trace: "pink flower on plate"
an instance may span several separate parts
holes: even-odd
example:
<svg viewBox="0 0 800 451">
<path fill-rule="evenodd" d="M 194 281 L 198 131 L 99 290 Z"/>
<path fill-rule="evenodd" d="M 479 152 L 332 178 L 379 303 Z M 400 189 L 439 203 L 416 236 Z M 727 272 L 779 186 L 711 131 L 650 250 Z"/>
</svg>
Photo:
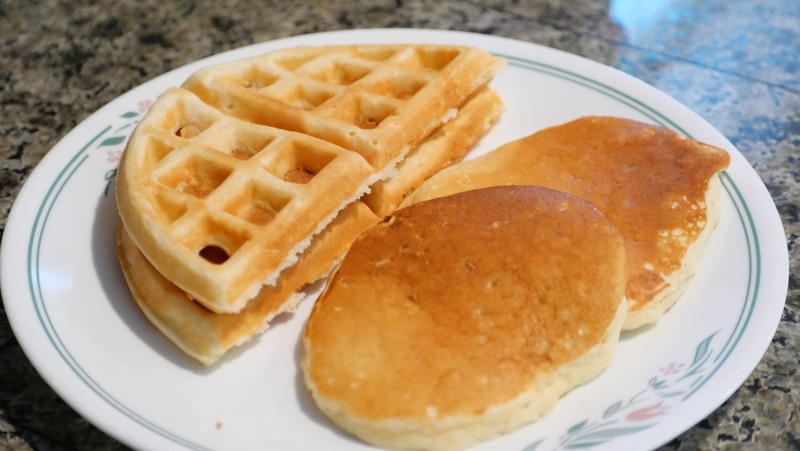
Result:
<svg viewBox="0 0 800 451">
<path fill-rule="evenodd" d="M 119 161 L 121 158 L 123 151 L 121 150 L 116 150 L 112 151 L 108 151 L 107 154 L 107 159 L 109 163 L 113 163 Z"/>
<path fill-rule="evenodd" d="M 666 367 L 660 368 L 659 372 L 664 375 L 677 374 L 681 372 L 685 367 L 686 365 L 682 363 L 670 362 Z"/>
<path fill-rule="evenodd" d="M 138 111 L 141 113 L 145 113 L 152 105 L 152 101 L 148 100 L 150 99 L 145 99 L 145 100 L 138 102 Z"/>
<path fill-rule="evenodd" d="M 663 405 L 664 401 L 662 399 L 659 403 L 630 412 L 626 417 L 627 420 L 632 421 L 645 421 L 652 418 L 664 415 L 668 412 L 670 406 Z"/>
</svg>

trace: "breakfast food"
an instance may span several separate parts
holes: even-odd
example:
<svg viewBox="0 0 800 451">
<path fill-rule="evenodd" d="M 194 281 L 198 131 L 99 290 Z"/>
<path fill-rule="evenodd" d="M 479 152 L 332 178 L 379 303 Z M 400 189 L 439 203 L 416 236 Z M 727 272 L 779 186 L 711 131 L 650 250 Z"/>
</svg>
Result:
<svg viewBox="0 0 800 451">
<path fill-rule="evenodd" d="M 235 313 L 214 313 L 193 300 L 182 290 L 168 280 L 154 268 L 132 241 L 124 227 L 120 227 L 118 234 L 118 254 L 123 272 L 132 295 L 137 304 L 148 320 L 185 353 L 205 365 L 212 365 L 231 349 L 247 342 L 254 336 L 268 328 L 273 318 L 283 312 L 293 310 L 306 295 L 301 289 L 306 285 L 325 275 L 346 250 L 348 245 L 364 230 L 378 222 L 378 218 L 360 201 L 347 206 L 312 242 L 296 264 L 284 271 L 276 284 L 262 287 L 258 294 L 241 310 Z"/>
<path fill-rule="evenodd" d="M 719 219 L 720 181 L 716 174 L 728 166 L 730 158 L 725 151 L 681 136 L 671 130 L 627 119 L 608 117 L 586 117 L 561 125 L 545 129 L 527 137 L 507 144 L 481 157 L 454 165 L 433 176 L 404 200 L 406 204 L 487 186 L 522 184 L 540 185 L 570 193 L 593 203 L 621 232 L 626 244 L 628 282 L 626 292 L 629 308 L 625 329 L 633 329 L 656 322 L 675 302 L 682 293 L 696 269 L 701 251 Z"/>
<path fill-rule="evenodd" d="M 461 159 L 494 124 L 499 118 L 503 109 L 503 104 L 498 94 L 490 88 L 484 88 L 460 110 L 456 118 L 439 129 L 421 145 L 411 150 L 399 164 L 397 174 L 377 182 L 370 187 L 370 191 L 361 199 L 378 217 L 384 217 L 398 208 L 405 196 L 427 179 L 442 169 Z"/>
<path fill-rule="evenodd" d="M 327 274 L 334 264 L 361 233 L 381 220 L 385 209 L 399 204 L 406 193 L 421 183 L 434 170 L 462 156 L 497 120 L 502 110 L 502 104 L 497 93 L 485 87 L 461 108 L 456 117 L 440 128 L 424 142 L 412 150 L 407 160 L 398 165 L 396 176 L 381 183 L 396 179 L 400 180 L 372 193 L 371 204 L 380 212 L 361 201 L 352 202 L 339 212 L 321 233 L 313 237 L 309 246 L 299 257 L 297 263 L 283 271 L 274 285 L 263 286 L 257 295 L 240 311 L 233 313 L 215 313 L 199 304 L 157 270 L 139 250 L 123 226 L 119 228 L 118 253 L 122 269 L 134 299 L 151 323 L 188 355 L 207 365 L 213 364 L 230 349 L 245 342 L 268 327 L 270 321 L 281 312 L 293 309 L 304 296 L 302 288 Z"/>
<path fill-rule="evenodd" d="M 157 100 L 132 135 L 119 167 L 117 187 L 117 201 L 122 222 L 138 247 L 158 271 L 207 308 L 217 313 L 238 311 L 265 283 L 274 284 L 279 271 L 294 263 L 296 254 L 308 245 L 311 236 L 319 231 L 345 206 L 366 192 L 369 184 L 381 178 L 360 155 L 319 139 L 298 133 L 251 124 L 225 115 L 200 101 L 193 93 L 173 87 Z"/>
<path fill-rule="evenodd" d="M 318 407 L 338 426 L 370 443 L 391 448 L 455 449 L 507 433 L 548 413 L 566 391 L 597 376 L 607 366 L 615 348 L 626 311 L 623 237 L 591 203 L 565 193 L 537 186 L 506 186 L 473 190 L 411 205 L 398 211 L 359 237 L 336 269 L 313 308 L 305 328 L 302 366 L 305 383 Z"/>
<path fill-rule="evenodd" d="M 462 105 L 491 80 L 504 62 L 477 48 L 437 45 L 375 45 L 291 48 L 240 61 L 217 65 L 196 72 L 184 83 L 186 89 L 174 88 L 158 99 L 131 136 L 118 170 L 117 199 L 122 221 L 134 242 L 159 272 L 209 309 L 218 313 L 239 311 L 263 286 L 276 284 L 280 272 L 295 263 L 296 257 L 342 208 L 359 197 L 375 182 L 391 175 L 406 153 L 455 116 Z"/>
<path fill-rule="evenodd" d="M 455 114 L 460 106 L 482 87 L 488 84 L 505 63 L 485 51 L 472 47 L 398 44 L 394 45 L 350 45 L 290 48 L 235 62 L 208 67 L 193 74 L 183 85 L 208 103 L 229 114 L 253 123 L 263 124 L 316 136 L 358 153 L 378 171 L 397 160 Z"/>
</svg>

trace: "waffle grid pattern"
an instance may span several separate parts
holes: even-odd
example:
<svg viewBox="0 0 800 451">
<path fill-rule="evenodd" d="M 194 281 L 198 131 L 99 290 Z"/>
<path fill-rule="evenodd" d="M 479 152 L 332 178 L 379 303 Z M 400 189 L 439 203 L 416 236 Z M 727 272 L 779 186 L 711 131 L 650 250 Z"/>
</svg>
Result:
<svg viewBox="0 0 800 451">
<path fill-rule="evenodd" d="M 141 126 L 146 129 L 146 142 L 141 153 L 141 166 L 136 169 L 138 183 L 149 188 L 149 200 L 153 214 L 152 218 L 169 242 L 183 246 L 182 256 L 192 255 L 196 266 L 204 266 L 203 272 L 223 273 L 226 261 L 236 259 L 241 248 L 252 247 L 244 253 L 250 254 L 258 249 L 283 249 L 281 260 L 290 252 L 288 237 L 302 240 L 309 236 L 347 201 L 362 190 L 363 181 L 372 173 L 370 166 L 358 155 L 326 142 L 309 136 L 244 122 L 224 115 L 205 105 L 190 93 L 176 88 L 167 93 L 153 112 Z"/>
<path fill-rule="evenodd" d="M 497 64 L 497 59 L 477 49 L 445 46 L 379 45 L 339 46 L 321 48 L 303 47 L 285 50 L 202 70 L 192 76 L 184 86 L 224 112 L 250 121 L 302 132 L 317 136 L 359 153 L 378 170 L 423 139 L 438 126 L 449 109 L 458 107 L 480 86 L 487 83 L 496 70 L 490 68 Z"/>
</svg>

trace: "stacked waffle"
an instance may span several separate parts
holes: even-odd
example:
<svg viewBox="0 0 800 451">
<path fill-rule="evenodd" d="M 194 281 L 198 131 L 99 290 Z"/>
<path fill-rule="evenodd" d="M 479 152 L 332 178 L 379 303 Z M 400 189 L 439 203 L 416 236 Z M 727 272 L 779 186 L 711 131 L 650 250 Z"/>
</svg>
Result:
<svg viewBox="0 0 800 451">
<path fill-rule="evenodd" d="M 291 48 L 241 61 L 210 67 L 193 74 L 181 88 L 172 88 L 157 100 L 131 137 L 118 171 L 117 200 L 122 221 L 118 249 L 122 268 L 134 298 L 148 318 L 187 354 L 209 365 L 231 348 L 263 330 L 274 315 L 297 305 L 304 286 L 324 276 L 357 236 L 396 208 L 407 193 L 444 166 L 458 159 L 491 127 L 500 114 L 501 102 L 495 92 L 486 87 L 504 62 L 476 48 L 435 45 L 372 45 Z"/>
</svg>

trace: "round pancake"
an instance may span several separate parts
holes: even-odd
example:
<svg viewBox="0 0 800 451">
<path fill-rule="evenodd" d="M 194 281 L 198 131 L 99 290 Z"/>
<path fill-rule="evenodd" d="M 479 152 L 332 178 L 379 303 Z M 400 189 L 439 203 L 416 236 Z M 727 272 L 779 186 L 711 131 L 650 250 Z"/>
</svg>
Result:
<svg viewBox="0 0 800 451">
<path fill-rule="evenodd" d="M 685 289 L 696 269 L 702 249 L 719 219 L 720 181 L 716 174 L 729 165 L 730 157 L 724 150 L 683 137 L 672 130 L 628 119 L 612 117 L 586 117 L 549 128 L 504 145 L 481 157 L 452 166 L 435 175 L 405 199 L 404 205 L 468 190 L 497 185 L 541 185 L 569 193 L 592 202 L 621 232 L 626 244 L 628 280 L 626 296 L 630 306 L 624 329 L 629 330 L 656 322 L 675 302 Z"/>
<path fill-rule="evenodd" d="M 305 353 L 302 364 L 306 384 L 319 408 L 337 425 L 368 442 L 389 448 L 450 449 L 465 446 L 511 431 L 548 413 L 563 393 L 597 375 L 607 366 L 617 341 L 625 311 L 624 293 L 625 281 L 623 240 L 616 228 L 588 202 L 562 192 L 536 186 L 506 186 L 475 190 L 419 203 L 400 210 L 362 235 L 352 246 L 314 306 L 304 332 Z"/>
</svg>

